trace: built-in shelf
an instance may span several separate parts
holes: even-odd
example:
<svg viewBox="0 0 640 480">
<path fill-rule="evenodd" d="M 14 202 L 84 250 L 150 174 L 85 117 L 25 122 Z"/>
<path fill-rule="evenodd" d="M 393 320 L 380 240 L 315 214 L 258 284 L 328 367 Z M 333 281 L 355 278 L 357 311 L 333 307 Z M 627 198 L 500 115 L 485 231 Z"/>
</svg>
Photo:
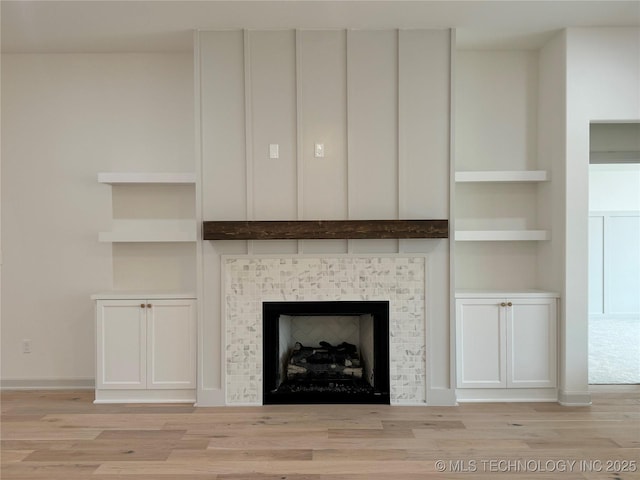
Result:
<svg viewBox="0 0 640 480">
<path fill-rule="evenodd" d="M 459 183 L 472 182 L 541 182 L 548 181 L 548 172 L 545 170 L 524 170 L 520 171 L 459 171 L 455 173 L 455 181 Z"/>
<path fill-rule="evenodd" d="M 340 220 L 306 221 L 207 221 L 203 222 L 203 240 L 263 240 L 286 239 L 395 239 L 418 238 L 448 238 L 448 220 Z"/>
<path fill-rule="evenodd" d="M 561 296 L 556 292 L 537 289 L 520 289 L 516 290 L 502 289 L 456 289 L 455 294 L 455 298 L 460 299 L 470 298 L 470 299 L 503 297 L 512 298 L 558 298 Z"/>
<path fill-rule="evenodd" d="M 129 172 L 107 172 L 105 173 L 98 173 L 98 182 L 101 183 L 114 185 L 123 184 L 166 184 L 170 185 L 181 184 L 195 184 L 195 173 L 151 173 Z"/>
<path fill-rule="evenodd" d="M 113 230 L 106 232 L 99 232 L 99 242 L 195 242 L 197 238 L 197 229 L 195 220 L 157 220 L 119 219 L 113 221 Z"/>
<path fill-rule="evenodd" d="M 91 300 L 126 300 L 145 299 L 149 300 L 164 299 L 195 299 L 196 297 L 194 292 L 159 291 L 135 291 L 113 290 L 114 291 L 102 292 L 91 295 Z"/>
<path fill-rule="evenodd" d="M 551 239 L 549 230 L 457 230 L 455 233 L 455 240 L 458 241 L 543 241 Z"/>
</svg>

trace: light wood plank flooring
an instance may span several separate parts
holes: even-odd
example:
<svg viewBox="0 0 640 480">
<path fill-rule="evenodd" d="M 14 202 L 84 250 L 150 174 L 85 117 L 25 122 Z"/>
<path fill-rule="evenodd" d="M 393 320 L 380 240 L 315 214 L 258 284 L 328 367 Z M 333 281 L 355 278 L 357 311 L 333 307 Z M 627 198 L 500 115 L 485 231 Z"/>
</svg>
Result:
<svg viewBox="0 0 640 480">
<path fill-rule="evenodd" d="M 640 397 L 634 393 L 595 393 L 592 407 L 570 408 L 551 403 L 469 404 L 451 407 L 344 406 L 340 405 L 196 408 L 185 405 L 92 405 L 93 392 L 88 391 L 2 392 L 2 479 L 187 480 L 278 480 L 495 479 L 640 479 Z"/>
</svg>

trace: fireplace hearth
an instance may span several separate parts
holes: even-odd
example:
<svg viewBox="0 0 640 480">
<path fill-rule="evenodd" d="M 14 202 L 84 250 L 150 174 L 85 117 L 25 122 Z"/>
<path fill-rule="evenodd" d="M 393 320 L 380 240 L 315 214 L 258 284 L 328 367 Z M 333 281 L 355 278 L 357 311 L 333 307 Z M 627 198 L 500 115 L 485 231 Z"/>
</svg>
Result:
<svg viewBox="0 0 640 480">
<path fill-rule="evenodd" d="M 303 404 L 326 403 L 389 404 L 389 301 L 303 301 L 299 302 L 263 302 L 263 404 Z"/>
</svg>

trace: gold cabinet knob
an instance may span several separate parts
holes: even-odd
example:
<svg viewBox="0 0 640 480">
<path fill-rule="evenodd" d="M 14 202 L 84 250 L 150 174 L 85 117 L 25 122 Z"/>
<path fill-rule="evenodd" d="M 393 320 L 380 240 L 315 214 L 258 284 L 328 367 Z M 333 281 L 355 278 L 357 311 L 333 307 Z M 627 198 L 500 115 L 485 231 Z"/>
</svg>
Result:
<svg viewBox="0 0 640 480">
<path fill-rule="evenodd" d="M 151 305 L 150 303 L 145 306 L 148 308 L 152 308 L 152 303 Z"/>
<path fill-rule="evenodd" d="M 140 304 L 140 308 L 145 308 L 145 304 Z"/>
<path fill-rule="evenodd" d="M 500 305 L 500 306 L 505 307 L 508 305 L 504 302 L 503 301 Z"/>
<path fill-rule="evenodd" d="M 508 302 L 507 305 L 507 306 L 511 307 L 513 305 L 512 302 Z"/>
</svg>

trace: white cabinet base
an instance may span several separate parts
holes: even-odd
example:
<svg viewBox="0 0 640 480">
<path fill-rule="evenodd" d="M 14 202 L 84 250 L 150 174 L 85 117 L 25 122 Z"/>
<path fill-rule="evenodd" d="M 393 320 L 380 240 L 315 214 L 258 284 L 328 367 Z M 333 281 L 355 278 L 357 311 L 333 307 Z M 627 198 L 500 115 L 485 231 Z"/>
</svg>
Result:
<svg viewBox="0 0 640 480">
<path fill-rule="evenodd" d="M 475 297 L 460 292 L 456 296 L 456 392 L 458 401 L 557 401 L 557 300 L 551 292 L 506 292 L 502 295 L 492 295 L 477 293 Z"/>
<path fill-rule="evenodd" d="M 95 399 L 93 403 L 98 404 L 129 403 L 188 403 L 195 404 L 196 400 L 196 389 L 154 390 L 103 390 L 97 389 L 95 392 Z"/>
<path fill-rule="evenodd" d="M 529 389 L 506 389 L 461 388 L 456 390 L 456 400 L 460 403 L 477 403 L 500 402 L 558 402 L 558 392 L 556 388 L 542 389 L 537 388 Z"/>
<path fill-rule="evenodd" d="M 131 293 L 123 294 L 113 293 L 92 296 L 96 303 L 96 393 L 95 403 L 150 403 L 196 402 L 196 322 L 195 299 L 180 295 L 170 296 L 151 294 L 135 298 Z"/>
</svg>

